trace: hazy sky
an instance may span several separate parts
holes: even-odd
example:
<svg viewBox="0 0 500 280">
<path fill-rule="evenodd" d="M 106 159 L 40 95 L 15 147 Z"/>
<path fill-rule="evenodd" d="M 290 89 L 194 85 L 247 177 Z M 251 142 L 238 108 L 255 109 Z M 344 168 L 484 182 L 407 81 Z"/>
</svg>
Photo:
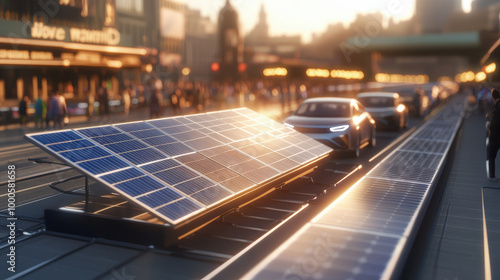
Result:
<svg viewBox="0 0 500 280">
<path fill-rule="evenodd" d="M 280 35 L 285 34 L 290 35 L 301 34 L 304 41 L 309 41 L 312 32 L 320 33 L 325 30 L 327 25 L 331 23 L 341 22 L 347 24 L 353 21 L 357 13 L 366 13 L 376 11 L 381 11 L 387 18 L 392 17 L 397 21 L 410 18 L 414 12 L 415 0 L 231 0 L 231 2 L 236 8 L 239 13 L 243 31 L 245 34 L 253 28 L 258 20 L 258 16 L 261 4 L 263 3 L 267 12 L 271 35 Z M 215 20 L 220 8 L 225 5 L 226 0 L 177 0 L 185 3 L 191 8 L 198 9 Z M 464 10 L 469 11 L 471 0 L 462 0 L 463 4 Z"/>
</svg>

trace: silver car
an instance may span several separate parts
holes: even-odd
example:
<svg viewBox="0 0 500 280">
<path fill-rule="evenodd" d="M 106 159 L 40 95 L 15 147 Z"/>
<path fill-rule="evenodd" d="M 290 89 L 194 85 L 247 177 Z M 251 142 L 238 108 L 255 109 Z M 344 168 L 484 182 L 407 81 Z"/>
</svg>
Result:
<svg viewBox="0 0 500 280">
<path fill-rule="evenodd" d="M 400 130 L 408 126 L 409 112 L 407 107 L 402 102 L 398 93 L 380 92 L 359 93 L 356 98 L 367 110 L 376 122 L 377 128 L 386 128 Z"/>
<path fill-rule="evenodd" d="M 359 157 L 360 149 L 365 146 L 375 146 L 376 141 L 375 134 L 375 122 L 370 115 L 357 100 L 348 98 L 312 98 L 304 101 L 293 115 L 289 117 L 285 120 L 285 126 L 292 128 L 311 137 L 316 140 L 325 144 L 331 147 L 335 150 L 344 150 L 349 151 L 354 157 Z"/>
</svg>

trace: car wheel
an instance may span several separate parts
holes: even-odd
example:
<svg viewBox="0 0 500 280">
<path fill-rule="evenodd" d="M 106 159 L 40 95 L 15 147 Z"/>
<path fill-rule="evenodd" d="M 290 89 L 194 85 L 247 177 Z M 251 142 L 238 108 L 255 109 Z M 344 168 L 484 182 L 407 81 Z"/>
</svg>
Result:
<svg viewBox="0 0 500 280">
<path fill-rule="evenodd" d="M 367 146 L 371 147 L 375 147 L 376 143 L 376 133 L 375 129 L 372 129 L 370 136 L 369 145 Z"/>
</svg>

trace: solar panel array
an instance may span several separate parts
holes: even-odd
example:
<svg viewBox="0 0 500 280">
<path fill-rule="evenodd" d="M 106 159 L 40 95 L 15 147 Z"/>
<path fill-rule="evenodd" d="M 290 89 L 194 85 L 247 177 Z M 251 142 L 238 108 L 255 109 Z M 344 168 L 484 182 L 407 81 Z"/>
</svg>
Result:
<svg viewBox="0 0 500 280">
<path fill-rule="evenodd" d="M 404 248 L 410 248 L 410 233 L 425 212 L 424 204 L 432 195 L 433 187 L 462 119 L 461 110 L 453 110 L 461 107 L 451 103 L 443 111 L 422 127 L 345 193 L 299 231 L 251 270 L 243 279 L 390 279 Z"/>
<path fill-rule="evenodd" d="M 176 224 L 240 193 L 261 185 L 330 153 L 331 149 L 313 139 L 287 128 L 276 122 L 249 109 L 239 109 L 203 114 L 78 129 L 26 135 L 28 139 L 65 161 L 132 200 L 171 224 Z"/>
</svg>

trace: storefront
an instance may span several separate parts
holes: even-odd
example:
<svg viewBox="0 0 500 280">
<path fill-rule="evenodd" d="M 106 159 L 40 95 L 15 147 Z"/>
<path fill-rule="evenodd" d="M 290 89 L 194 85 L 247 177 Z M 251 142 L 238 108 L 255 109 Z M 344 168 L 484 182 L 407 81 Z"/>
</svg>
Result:
<svg viewBox="0 0 500 280">
<path fill-rule="evenodd" d="M 101 85 L 103 81 L 107 82 L 108 91 L 111 99 L 119 95 L 120 86 L 124 79 L 131 80 L 139 80 L 142 72 L 152 70 L 145 60 L 152 51 L 148 49 L 123 46 L 128 38 L 121 38 L 119 31 L 111 27 L 105 27 L 100 30 L 91 30 L 82 28 L 49 26 L 42 23 L 28 24 L 16 21 L 0 20 L 0 86 L 0 109 L 16 107 L 23 96 L 27 95 L 32 101 L 39 97 L 47 101 L 51 92 L 57 90 L 69 100 L 86 100 L 91 96 L 95 96 L 97 90 Z M 15 34 L 24 34 L 21 37 Z"/>
</svg>

